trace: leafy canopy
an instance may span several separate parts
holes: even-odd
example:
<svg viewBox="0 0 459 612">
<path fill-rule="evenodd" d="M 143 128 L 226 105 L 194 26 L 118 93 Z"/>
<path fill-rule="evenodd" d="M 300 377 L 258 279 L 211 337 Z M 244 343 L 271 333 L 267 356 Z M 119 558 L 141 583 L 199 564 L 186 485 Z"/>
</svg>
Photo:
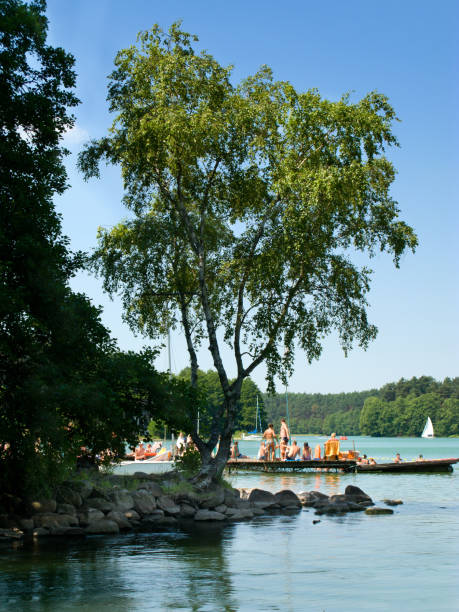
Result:
<svg viewBox="0 0 459 612">
<path fill-rule="evenodd" d="M 99 229 L 99 245 L 93 261 L 109 292 L 121 292 L 126 319 L 132 327 L 156 338 L 171 325 L 181 324 L 187 340 L 192 376 L 198 371 L 196 348 L 206 338 L 226 401 L 216 421 L 225 416 L 224 436 L 233 428 L 242 381 L 265 360 L 270 389 L 277 374 L 284 376 L 292 369 L 295 344 L 303 348 L 309 361 L 320 357 L 322 338 L 336 328 L 345 352 L 355 343 L 365 348 L 377 332 L 367 319 L 366 309 L 371 271 L 351 261 L 357 251 L 372 256 L 377 250 L 390 252 L 397 267 L 402 253 L 418 244 L 414 231 L 399 218 L 399 209 L 389 192 L 396 173 L 384 150 L 398 143 L 391 129 L 396 116 L 386 97 L 373 91 L 355 104 L 348 95 L 335 102 L 323 99 L 315 89 L 299 93 L 290 82 L 276 81 L 267 66 L 238 84 L 231 82 L 232 67 L 223 67 L 208 53 L 195 51 L 196 38 L 181 30 L 177 22 L 165 33 L 157 26 L 139 35 L 138 44 L 118 52 L 107 96 L 115 119 L 107 136 L 89 144 L 78 162 L 86 177 L 98 176 L 100 159 L 121 166 L 125 189 L 124 202 L 134 216 L 109 230 Z M 234 351 L 236 377 L 230 382 L 220 353 L 221 337 Z M 208 445 L 214 445 L 218 427 Z"/>
</svg>

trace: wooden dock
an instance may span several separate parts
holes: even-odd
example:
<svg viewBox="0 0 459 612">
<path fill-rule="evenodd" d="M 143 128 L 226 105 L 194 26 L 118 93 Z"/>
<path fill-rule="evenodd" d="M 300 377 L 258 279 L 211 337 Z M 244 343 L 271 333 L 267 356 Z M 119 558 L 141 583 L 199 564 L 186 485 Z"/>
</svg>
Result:
<svg viewBox="0 0 459 612">
<path fill-rule="evenodd" d="M 356 460 L 326 460 L 290 461 L 264 461 L 248 458 L 230 459 L 226 465 L 229 472 L 242 470 L 251 471 L 274 472 L 292 472 L 324 470 L 332 470 L 346 472 L 369 473 L 432 473 L 451 472 L 454 464 L 459 463 L 459 458 L 438 459 L 418 461 L 406 461 L 399 463 L 383 463 L 372 465 L 357 464 Z"/>
<path fill-rule="evenodd" d="M 269 472 L 293 472 L 322 469 L 330 469 L 348 472 L 352 472 L 356 470 L 357 464 L 355 460 L 317 460 L 283 461 L 279 460 L 275 461 L 264 461 L 248 458 L 230 459 L 227 464 L 227 468 L 230 472 L 236 470 L 258 471 Z"/>
</svg>

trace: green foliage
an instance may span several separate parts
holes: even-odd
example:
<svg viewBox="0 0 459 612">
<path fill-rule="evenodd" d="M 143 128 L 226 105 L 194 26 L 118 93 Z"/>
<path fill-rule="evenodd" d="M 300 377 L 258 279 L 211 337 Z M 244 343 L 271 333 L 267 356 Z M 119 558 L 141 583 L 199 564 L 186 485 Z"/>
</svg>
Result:
<svg viewBox="0 0 459 612">
<path fill-rule="evenodd" d="M 368 321 L 366 308 L 372 270 L 351 261 L 358 251 L 370 257 L 383 250 L 391 254 L 397 267 L 402 253 L 415 248 L 418 241 L 411 227 L 399 219 L 399 208 L 389 193 L 396 171 L 385 155 L 385 148 L 398 144 L 391 128 L 397 116 L 385 96 L 373 91 L 354 104 L 347 95 L 335 102 L 323 99 L 315 89 L 299 93 L 289 82 L 273 80 L 272 71 L 266 66 L 237 85 L 232 83 L 232 67 L 222 67 L 210 54 L 193 50 L 196 39 L 174 23 L 166 34 L 157 26 L 139 35 L 138 44 L 118 52 L 107 95 L 114 121 L 109 135 L 89 144 L 78 160 L 85 177 L 98 176 L 101 159 L 121 166 L 126 194 L 123 200 L 133 216 L 110 230 L 100 229 L 98 248 L 92 260 L 93 268 L 103 277 L 105 290 L 122 295 L 125 318 L 132 327 L 155 339 L 177 324 L 183 328 L 190 357 L 192 385 L 196 383 L 197 349 L 204 340 L 211 353 L 224 400 L 203 425 L 207 443 L 192 432 L 207 462 L 219 436 L 218 466 L 222 469 L 239 416 L 242 383 L 262 361 L 266 364 L 268 387 L 272 391 L 277 374 L 284 380 L 293 367 L 294 347 L 301 346 L 309 362 L 320 357 L 324 336 L 336 329 L 345 353 L 356 344 L 365 348 L 376 336 L 376 327 Z M 222 358 L 222 341 L 232 349 L 237 377 L 230 382 Z"/>
<path fill-rule="evenodd" d="M 334 431 L 340 434 L 353 435 L 388 436 L 419 436 L 429 415 L 433 419 L 436 435 L 441 436 L 455 435 L 459 430 L 459 414 L 458 410 L 459 396 L 459 378 L 452 379 L 448 378 L 439 383 L 430 377 L 423 376 L 409 380 L 401 379 L 396 383 L 390 383 L 377 390 L 335 394 L 288 394 L 291 430 L 298 433 L 329 434 Z M 265 396 L 268 417 L 275 423 L 279 423 L 281 417 L 285 416 L 285 395 Z"/>
<path fill-rule="evenodd" d="M 46 44 L 47 21 L 44 15 L 45 3 L 38 1 L 27 4 L 18 0 L 1 0 L 0 8 L 0 489 L 20 492 L 50 487 L 73 469 L 81 447 L 92 457 L 107 450 L 124 454 L 124 440 L 134 443 L 153 415 L 165 420 L 173 414 L 180 426 L 189 424 L 194 392 L 182 381 L 170 381 L 153 369 L 154 352 L 145 351 L 138 354 L 120 352 L 100 319 L 100 311 L 83 295 L 70 291 L 69 280 L 82 263 L 82 255 L 69 253 L 67 238 L 62 235 L 60 218 L 54 208 L 53 197 L 65 191 L 67 179 L 62 159 L 66 151 L 59 145 L 64 132 L 74 124 L 67 110 L 78 102 L 72 92 L 75 81 L 73 56 Z"/>
<path fill-rule="evenodd" d="M 183 455 L 175 457 L 175 466 L 178 471 L 183 473 L 188 476 L 192 476 L 198 473 L 202 463 L 200 452 L 196 450 L 191 448 L 189 448 L 184 451 Z"/>
</svg>

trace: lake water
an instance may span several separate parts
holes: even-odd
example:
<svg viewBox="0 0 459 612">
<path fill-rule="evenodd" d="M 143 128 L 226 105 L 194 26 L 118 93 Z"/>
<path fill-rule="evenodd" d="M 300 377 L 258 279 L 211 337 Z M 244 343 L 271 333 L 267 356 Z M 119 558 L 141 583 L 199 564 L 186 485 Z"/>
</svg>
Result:
<svg viewBox="0 0 459 612">
<path fill-rule="evenodd" d="M 459 470 L 452 473 L 400 475 L 392 474 L 253 474 L 243 473 L 229 477 L 234 486 L 257 486 L 275 492 L 286 487 L 295 491 L 318 490 L 328 494 L 342 493 L 348 484 L 358 485 L 377 502 L 384 498 L 401 498 L 405 503 L 395 508 L 394 515 L 368 516 L 363 513 L 352 513 L 342 517 L 316 517 L 313 510 L 304 510 L 294 516 L 274 516 L 237 524 L 197 525 L 191 530 L 165 530 L 157 533 L 106 537 L 95 536 L 76 542 L 42 540 L 14 548 L 0 548 L 0 610 L 93 612 L 106 608 L 108 612 L 159 610 L 218 610 L 349 611 L 459 611 Z M 380 461 L 400 453 L 404 459 L 415 458 L 421 452 L 425 458 L 459 457 L 459 439 L 379 439 L 355 438 L 356 448 Z M 243 453 L 255 455 L 258 443 L 242 442 L 239 447 Z M 307 438 L 311 446 L 325 439 L 311 436 Z M 352 448 L 352 440 L 342 445 Z M 307 439 L 298 435 L 298 443 Z"/>
</svg>

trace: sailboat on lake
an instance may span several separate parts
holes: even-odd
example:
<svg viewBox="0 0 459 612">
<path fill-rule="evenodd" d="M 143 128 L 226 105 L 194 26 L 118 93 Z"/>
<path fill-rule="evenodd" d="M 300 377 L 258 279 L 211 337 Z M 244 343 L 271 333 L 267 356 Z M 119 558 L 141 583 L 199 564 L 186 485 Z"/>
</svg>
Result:
<svg viewBox="0 0 459 612">
<path fill-rule="evenodd" d="M 262 431 L 261 418 L 259 410 L 258 395 L 257 398 L 256 409 L 255 430 L 248 432 L 242 436 L 242 440 L 262 440 L 262 436 L 263 432 Z"/>
<path fill-rule="evenodd" d="M 428 417 L 423 431 L 421 435 L 421 437 L 426 438 L 434 438 L 434 431 L 432 422 L 430 418 L 431 417 Z"/>
</svg>

